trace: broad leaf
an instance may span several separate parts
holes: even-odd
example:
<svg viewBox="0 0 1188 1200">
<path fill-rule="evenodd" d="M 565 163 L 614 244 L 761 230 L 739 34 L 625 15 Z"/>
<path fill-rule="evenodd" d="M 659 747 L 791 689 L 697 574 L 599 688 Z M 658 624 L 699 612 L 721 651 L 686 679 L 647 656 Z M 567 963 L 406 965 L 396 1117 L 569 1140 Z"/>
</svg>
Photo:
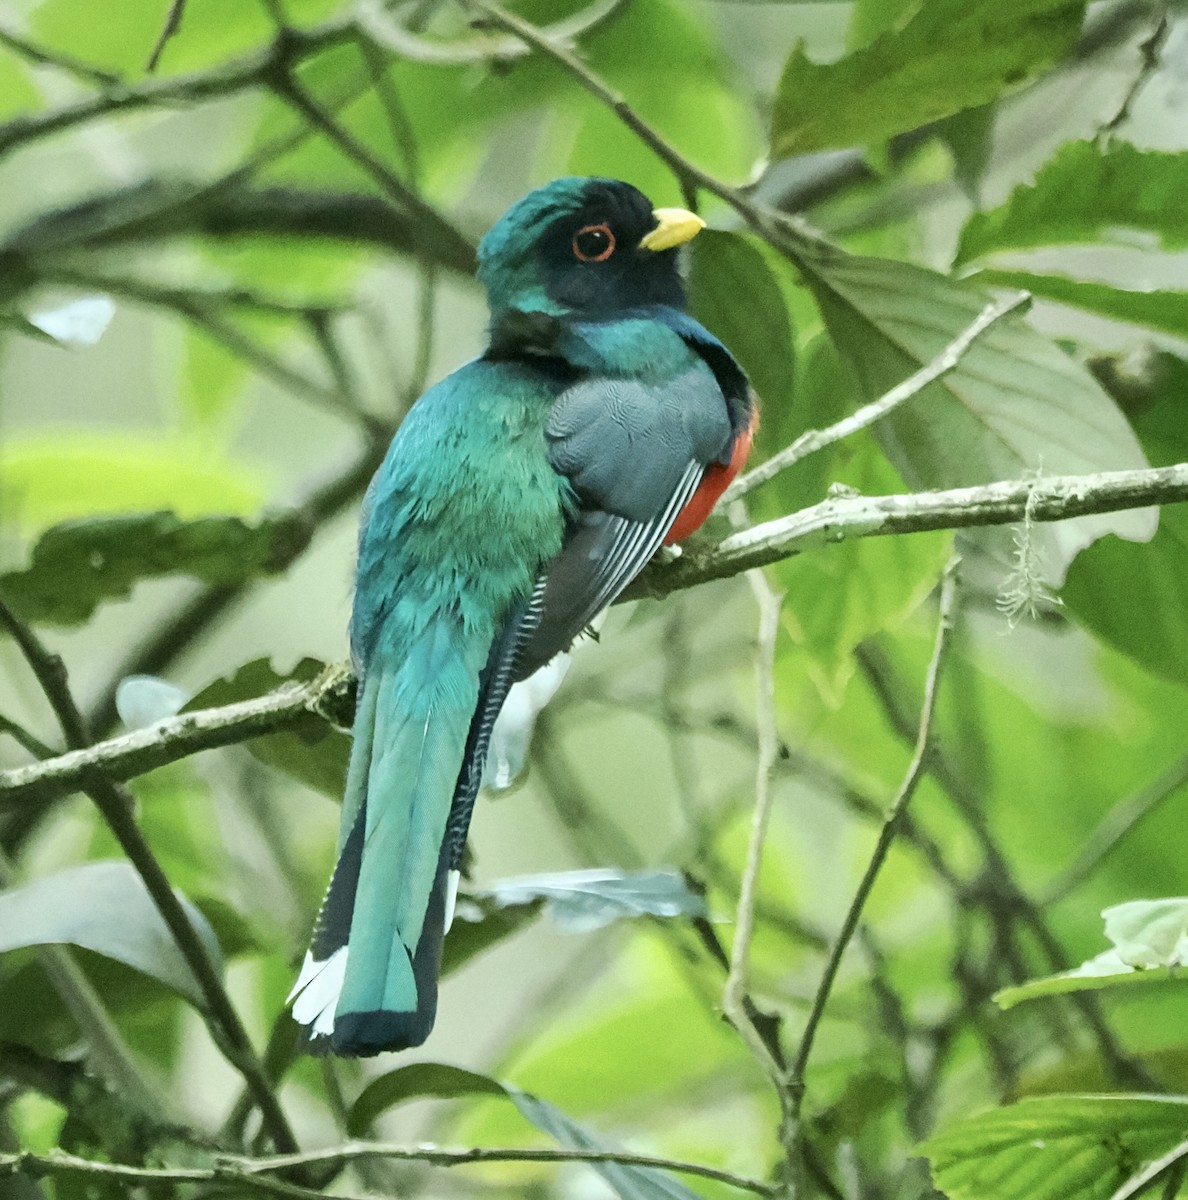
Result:
<svg viewBox="0 0 1188 1200">
<path fill-rule="evenodd" d="M 141 438 L 125 430 L 116 435 L 68 428 L 49 436 L 6 436 L 0 444 L 0 504 L 22 534 L 30 535 L 56 523 L 101 514 L 119 514 L 169 509 L 182 519 L 215 514 L 247 517 L 260 510 L 266 495 L 260 469 L 250 471 L 213 456 L 208 446 L 198 442 Z"/>
<path fill-rule="evenodd" d="M 362 1091 L 351 1108 L 347 1118 L 347 1133 L 353 1137 L 365 1136 L 373 1121 L 382 1113 L 399 1104 L 422 1098 L 450 1098 L 475 1095 L 507 1095 L 504 1086 L 490 1077 L 448 1064 L 429 1062 L 422 1062 L 399 1068 L 371 1081 Z"/>
<path fill-rule="evenodd" d="M 71 944 L 123 963 L 158 981 L 199 1007 L 204 1005 L 201 989 L 132 864 L 120 861 L 90 862 L 0 893 L 0 952 L 46 944 Z M 178 897 L 216 966 L 222 968 L 222 952 L 208 921 L 189 901 Z"/>
<path fill-rule="evenodd" d="M 231 586 L 277 571 L 292 558 L 294 549 L 309 537 L 308 530 L 300 520 L 284 516 L 267 517 L 252 525 L 237 517 L 207 517 L 185 522 L 169 512 L 93 518 L 63 523 L 45 532 L 33 547 L 28 568 L 0 576 L 0 589 L 25 620 L 63 625 L 86 622 L 102 602 L 130 597 L 133 585 L 145 579 L 182 574 L 209 584 Z"/>
<path fill-rule="evenodd" d="M 1160 677 L 1182 685 L 1188 685 L 1188 508 L 1178 505 L 1163 508 L 1158 529 L 1151 542 L 1143 546 L 1106 537 L 1087 550 L 1072 565 L 1060 594 L 1066 607 L 1082 625 Z M 1136 602 L 1141 610 L 1141 618 L 1136 611 Z"/>
<path fill-rule="evenodd" d="M 919 1150 L 930 1159 L 934 1183 L 952 1200 L 1107 1200 L 1146 1164 L 1180 1143 L 1188 1132 L 1188 1099 L 1175 1097 L 1116 1096 L 1054 1096 L 1031 1099 L 957 1122 L 924 1143 Z"/>
<path fill-rule="evenodd" d="M 1018 317 L 1000 320 L 971 346 L 955 370 L 923 391 L 874 428 L 884 449 L 908 484 L 915 488 L 945 488 L 1044 474 L 1081 474 L 1147 465 L 1140 446 L 1120 411 L 1087 370 Z M 972 322 L 989 298 L 978 290 L 909 264 L 812 251 L 802 255 L 802 266 L 820 304 L 829 332 L 869 400 L 877 397 L 934 358 Z M 1053 581 L 1060 581 L 1078 551 L 1108 531 L 1138 542 L 1152 537 L 1156 514 L 1145 510 L 1102 515 L 1044 527 L 1036 533 L 1046 552 L 1044 569 Z M 979 534 L 1004 560 L 1010 557 L 1009 533 L 999 530 Z"/>
<path fill-rule="evenodd" d="M 1066 144 L 1038 173 L 1034 183 L 1017 187 L 1005 204 L 991 211 L 972 215 L 962 232 L 956 260 L 963 262 L 1000 250 L 1090 242 L 1116 237 L 1116 230 L 1132 230 L 1156 236 L 1167 250 L 1188 247 L 1188 217 L 1182 200 L 1188 188 L 1188 153 L 1142 150 L 1124 142 L 1112 142 L 1107 149 L 1095 142 L 1079 141 Z"/>
<path fill-rule="evenodd" d="M 1051 275 L 1019 270 L 985 270 L 974 277 L 977 282 L 1029 291 L 1039 297 L 1095 313 L 1110 318 L 1188 338 L 1188 292 L 1161 290 L 1131 290 L 1096 281 L 1073 279 L 1063 275 Z"/>
<path fill-rule="evenodd" d="M 1006 5 L 994 0 L 928 0 L 903 27 L 885 32 L 868 45 L 831 64 L 814 64 L 797 45 L 786 64 L 774 100 L 770 151 L 774 159 L 830 148 L 872 144 L 968 108 L 986 104 L 1008 89 L 1063 57 L 1078 36 L 1084 5 L 1066 0 L 1020 0 Z"/>
<path fill-rule="evenodd" d="M 535 905 L 544 900 L 547 913 L 565 930 L 571 932 L 589 932 L 619 919 L 643 916 L 676 917 L 706 915 L 704 898 L 691 891 L 681 874 L 670 870 L 649 870 L 634 872 L 593 869 L 541 875 L 499 881 L 479 897 L 488 896 L 500 907 Z"/>
<path fill-rule="evenodd" d="M 779 285 L 763 252 L 743 235 L 712 231 L 703 232 L 691 245 L 691 266 L 689 278 L 690 311 L 730 349 L 743 367 L 758 394 L 764 411 L 771 411 L 775 417 L 792 402 L 792 387 L 795 371 L 795 348 L 789 316 Z"/>
<path fill-rule="evenodd" d="M 288 730 L 247 740 L 242 744 L 260 760 L 311 787 L 337 799 L 342 795 L 350 752 L 350 737 L 318 715 L 311 713 Z M 310 682 L 325 670 L 325 663 L 305 657 L 286 676 L 276 672 L 266 657 L 246 663 L 231 675 L 211 683 L 190 700 L 183 711 L 191 711 L 228 704 L 262 695 L 289 681 Z M 349 716 L 345 712 L 339 715 L 345 721 Z"/>
<path fill-rule="evenodd" d="M 674 1179 L 658 1170 L 609 1162 L 590 1164 L 622 1200 L 696 1200 L 696 1194 Z M 607 1147 L 549 1103 L 527 1093 L 508 1087 L 507 1094 L 525 1118 L 567 1148 L 581 1150 L 603 1150 Z"/>
</svg>

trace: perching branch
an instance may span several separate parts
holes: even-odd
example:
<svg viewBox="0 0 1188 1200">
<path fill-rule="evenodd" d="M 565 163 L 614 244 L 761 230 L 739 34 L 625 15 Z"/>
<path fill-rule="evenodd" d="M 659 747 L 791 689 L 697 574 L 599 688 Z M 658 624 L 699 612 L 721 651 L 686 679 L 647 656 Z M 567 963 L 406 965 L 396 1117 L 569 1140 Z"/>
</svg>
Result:
<svg viewBox="0 0 1188 1200">
<path fill-rule="evenodd" d="M 1015 523 L 1028 511 L 1036 522 L 1047 522 L 1188 500 L 1188 462 L 1166 467 L 1008 481 L 950 490 L 875 497 L 848 494 L 831 497 L 813 506 L 728 536 L 707 550 L 689 552 L 667 563 L 652 563 L 623 597 L 658 596 L 781 560 L 804 551 L 853 538 Z"/>
<path fill-rule="evenodd" d="M 214 1183 L 233 1184 L 247 1191 L 299 1200 L 320 1200 L 325 1192 L 276 1178 L 272 1175 L 298 1168 L 380 1158 L 393 1161 L 416 1162 L 443 1167 L 499 1162 L 580 1163 L 608 1163 L 681 1173 L 711 1180 L 760 1196 L 775 1197 L 779 1189 L 762 1182 L 702 1164 L 623 1151 L 550 1148 L 524 1148 L 405 1146 L 382 1143 L 350 1143 L 322 1150 L 261 1158 L 222 1157 L 212 1167 L 139 1167 L 88 1159 L 62 1153 L 43 1155 L 30 1153 L 0 1154 L 0 1177 L 22 1174 L 32 1177 L 71 1177 L 122 1182 L 129 1185 Z M 345 1192 L 335 1194 L 351 1200 Z"/>
<path fill-rule="evenodd" d="M 721 579 L 848 538 L 1014 523 L 1029 508 L 1035 521 L 1051 521 L 1188 500 L 1188 467 L 1187 463 L 1170 467 L 1001 482 L 969 488 L 879 497 L 843 496 L 830 498 L 799 512 L 732 534 L 707 550 L 689 552 L 671 562 L 653 562 L 621 598 L 659 597 L 712 580 Z M 80 759 L 68 755 L 0 773 L 0 799 L 20 799 L 78 788 L 88 771 L 112 771 L 111 779 L 124 780 L 207 748 L 226 745 L 284 727 L 304 716 L 304 693 L 284 690 L 233 706 L 235 713 L 224 720 L 225 710 L 216 709 L 163 721 L 147 730 L 99 744 Z"/>
<path fill-rule="evenodd" d="M 252 699 L 209 709 L 183 713 L 110 740 L 77 749 L 45 761 L 0 772 L 0 801 L 44 801 L 84 786 L 90 774 L 98 770 L 111 782 L 123 782 L 200 751 L 241 742 L 249 738 L 290 728 L 314 713 L 326 716 L 327 706 L 342 702 L 350 686 L 349 672 L 344 668 L 330 668 L 316 679 L 304 684 L 289 682 L 271 692 Z"/>
</svg>

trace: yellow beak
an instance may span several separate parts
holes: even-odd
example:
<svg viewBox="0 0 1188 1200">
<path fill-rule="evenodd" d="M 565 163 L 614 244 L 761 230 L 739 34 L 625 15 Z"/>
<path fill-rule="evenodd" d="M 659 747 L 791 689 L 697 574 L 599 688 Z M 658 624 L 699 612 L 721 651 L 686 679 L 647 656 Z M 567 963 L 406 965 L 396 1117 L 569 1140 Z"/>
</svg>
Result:
<svg viewBox="0 0 1188 1200">
<path fill-rule="evenodd" d="M 673 248 L 687 242 L 705 227 L 705 221 L 695 214 L 681 208 L 656 208 L 653 214 L 659 224 L 640 240 L 640 247 L 654 251 L 661 251 Z"/>
</svg>

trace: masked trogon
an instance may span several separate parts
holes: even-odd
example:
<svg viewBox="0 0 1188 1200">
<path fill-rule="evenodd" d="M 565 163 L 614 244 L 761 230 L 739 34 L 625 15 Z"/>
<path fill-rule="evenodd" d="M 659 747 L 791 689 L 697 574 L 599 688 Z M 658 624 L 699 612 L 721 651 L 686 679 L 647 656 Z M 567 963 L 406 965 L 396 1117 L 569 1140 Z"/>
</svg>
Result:
<svg viewBox="0 0 1188 1200">
<path fill-rule="evenodd" d="M 307 1027 L 312 1049 L 356 1056 L 420 1045 L 433 1027 L 443 935 L 450 924 L 464 845 L 492 726 L 512 683 L 525 678 L 563 649 L 629 584 L 661 546 L 684 538 L 701 524 L 749 451 L 756 416 L 746 378 L 730 352 L 687 313 L 676 249 L 704 227 L 699 217 L 679 209 L 656 209 L 635 187 L 605 178 L 563 178 L 538 189 L 513 206 L 481 241 L 478 258 L 492 319 L 486 351 L 426 392 L 405 417 L 364 499 L 350 636 L 359 687 L 337 862 L 294 993 L 294 1018 Z"/>
</svg>

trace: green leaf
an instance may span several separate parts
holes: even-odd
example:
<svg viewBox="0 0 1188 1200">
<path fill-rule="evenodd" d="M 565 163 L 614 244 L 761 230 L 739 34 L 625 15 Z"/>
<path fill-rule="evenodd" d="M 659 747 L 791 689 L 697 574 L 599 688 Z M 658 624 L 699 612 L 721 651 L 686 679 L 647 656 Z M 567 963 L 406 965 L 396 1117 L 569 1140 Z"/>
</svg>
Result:
<svg viewBox="0 0 1188 1200">
<path fill-rule="evenodd" d="M 543 901 L 550 916 L 567 932 L 590 932 L 619 919 L 652 916 L 668 918 L 706 915 L 705 898 L 691 891 L 680 872 L 662 869 L 627 872 L 613 870 L 591 869 L 497 881 L 487 892 L 476 893 L 480 898 L 489 897 L 500 908 L 534 906 Z"/>
<path fill-rule="evenodd" d="M 854 538 L 781 562 L 772 568 L 785 595 L 780 624 L 827 702 L 836 704 L 854 668 L 853 650 L 861 641 L 881 631 L 897 627 L 935 589 L 942 569 L 952 551 L 952 534 L 940 531 L 905 538 Z M 902 491 L 902 481 L 871 440 L 863 437 L 853 444 L 847 462 L 833 470 L 833 481 L 870 495 Z"/>
<path fill-rule="evenodd" d="M 0 893 L 0 952 L 47 944 L 71 944 L 115 960 L 157 980 L 198 1007 L 204 1007 L 203 993 L 136 871 L 128 861 L 90 862 Z M 178 897 L 217 968 L 222 970 L 222 955 L 217 939 L 205 918 L 187 899 Z"/>
<path fill-rule="evenodd" d="M 979 195 L 981 182 L 990 161 L 999 106 L 994 102 L 965 110 L 940 122 L 937 128 L 937 136 L 947 147 L 952 157 L 955 177 L 964 192 L 976 202 Z"/>
<path fill-rule="evenodd" d="M 258 512 L 266 494 L 267 472 L 234 465 L 212 454 L 208 443 L 139 437 L 126 430 L 111 434 L 67 428 L 48 435 L 6 436 L 0 444 L 0 500 L 7 519 L 25 536 L 62 521 L 105 513 L 149 512 L 168 509 L 185 519 L 212 514 L 247 516 Z"/>
<path fill-rule="evenodd" d="M 689 305 L 691 313 L 728 347 L 743 367 L 758 394 L 764 410 L 779 414 L 792 403 L 792 387 L 795 374 L 795 346 L 788 311 L 779 285 L 764 253 L 751 238 L 737 234 L 707 230 L 692 241 L 689 280 Z"/>
<path fill-rule="evenodd" d="M 696 1194 L 659 1170 L 609 1162 L 590 1164 L 622 1200 L 697 1200 Z M 530 1094 L 508 1087 L 507 1094 L 525 1118 L 567 1148 L 579 1150 L 600 1150 L 608 1148 L 554 1106 Z"/>
<path fill-rule="evenodd" d="M 991 998 L 1001 1009 L 1006 1010 L 1026 1001 L 1073 993 L 1136 985 L 1144 987 L 1184 979 L 1184 972 L 1176 966 L 1169 966 L 1138 969 L 1125 963 L 1116 950 L 1111 949 L 1090 959 L 1073 969 L 999 990 Z"/>
<path fill-rule="evenodd" d="M 70 521 L 50 528 L 34 545 L 28 568 L 0 576 L 0 588 L 24 619 L 61 625 L 79 624 L 88 620 L 102 601 L 127 598 L 137 581 L 182 573 L 211 585 L 231 586 L 278 571 L 310 534 L 304 523 L 289 516 L 267 517 L 252 525 L 237 517 L 207 517 L 185 522 L 168 511 Z"/>
<path fill-rule="evenodd" d="M 1188 1132 L 1188 1098 L 1117 1096 L 1052 1096 L 1030 1099 L 954 1123 L 919 1147 L 931 1162 L 934 1184 L 952 1200 L 1106 1200 L 1146 1164 L 1180 1143 Z"/>
<path fill-rule="evenodd" d="M 774 100 L 770 149 L 774 159 L 824 149 L 870 144 L 997 98 L 1002 92 L 1062 58 L 1074 43 L 1080 29 L 1083 5 L 1062 0 L 1020 0 L 1004 5 L 995 0 L 928 0 L 903 27 L 883 33 L 870 44 L 831 64 L 815 64 L 798 44 L 786 64 Z"/>
<path fill-rule="evenodd" d="M 1188 510 L 1183 506 L 1166 506 L 1160 511 L 1158 529 L 1152 541 L 1142 547 L 1114 538 L 1104 538 L 1077 557 L 1060 592 L 1064 604 L 1082 625 L 1157 676 L 1182 685 L 1188 685 Z M 1142 597 L 1141 618 L 1135 611 L 1135 597 Z"/>
<path fill-rule="evenodd" d="M 14 116 L 24 110 L 37 108 L 43 101 L 42 94 L 30 79 L 28 68 L 13 55 L 7 54 L 0 56 L 0 119 Z"/>
<path fill-rule="evenodd" d="M 874 428 L 882 447 L 910 487 L 919 488 L 959 487 L 1035 474 L 1077 474 L 1147 465 L 1137 438 L 1114 403 L 1087 370 L 1017 316 L 999 321 L 971 346 L 955 370 L 920 393 Z M 989 298 L 977 289 L 905 263 L 812 251 L 802 255 L 802 266 L 820 305 L 831 337 L 856 377 L 864 398 L 874 399 L 936 357 L 979 313 Z M 1155 521 L 1150 511 L 1131 511 L 1045 526 L 1035 531 L 1050 577 L 1058 582 L 1079 550 L 1109 531 L 1135 541 L 1152 537 Z M 1011 559 L 1009 531 L 981 531 L 978 536 L 1005 560 Z"/>
<path fill-rule="evenodd" d="M 1073 279 L 1063 275 L 1041 274 L 1027 271 L 990 269 L 979 272 L 971 278 L 978 283 L 1026 290 L 1040 297 L 1107 317 L 1188 338 L 1188 291 L 1132 290 L 1101 282 Z"/>
<path fill-rule="evenodd" d="M 336 799 L 341 799 L 350 754 L 351 740 L 349 735 L 331 725 L 320 716 L 311 713 L 286 731 L 246 740 L 243 744 L 256 758 L 312 788 Z M 182 711 L 192 711 L 229 704 L 262 695 L 290 681 L 309 682 L 325 671 L 325 664 L 306 656 L 287 674 L 278 674 L 268 658 L 257 659 L 243 665 L 230 675 L 210 683 L 190 700 Z"/>
<path fill-rule="evenodd" d="M 1066 144 L 1040 169 L 1033 184 L 1018 186 L 1003 206 L 971 216 L 960 237 L 956 261 L 963 262 L 1002 250 L 1118 239 L 1116 231 L 1127 230 L 1156 236 L 1167 250 L 1188 247 L 1188 219 L 1182 199 L 1188 189 L 1188 154 L 1139 149 L 1125 142 L 1112 142 L 1104 150 L 1097 142 L 1079 141 Z"/>
<path fill-rule="evenodd" d="M 347 1117 L 347 1134 L 352 1137 L 365 1137 L 373 1121 L 388 1109 L 411 1100 L 427 1098 L 451 1098 L 476 1095 L 506 1095 L 505 1086 L 490 1077 L 448 1064 L 429 1062 L 422 1062 L 399 1068 L 371 1081 L 358 1096 Z"/>
</svg>

